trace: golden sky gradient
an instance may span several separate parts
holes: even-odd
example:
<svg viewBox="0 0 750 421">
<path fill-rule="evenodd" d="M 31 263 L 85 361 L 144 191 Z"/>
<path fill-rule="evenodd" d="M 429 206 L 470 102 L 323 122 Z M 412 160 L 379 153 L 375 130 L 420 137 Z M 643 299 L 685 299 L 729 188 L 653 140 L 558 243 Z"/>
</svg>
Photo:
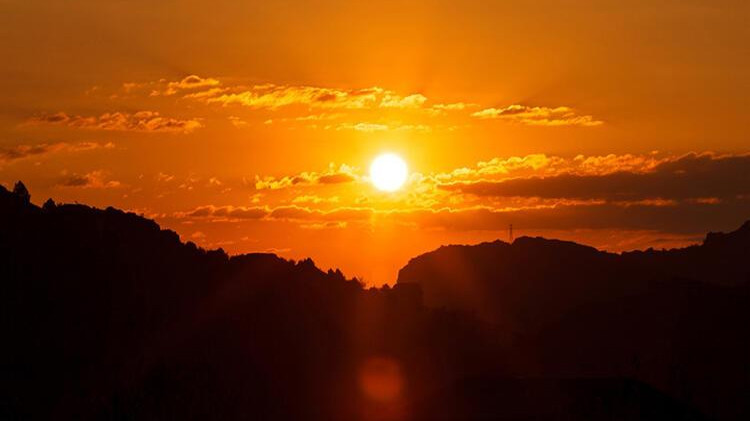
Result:
<svg viewBox="0 0 750 421">
<path fill-rule="evenodd" d="M 337 267 L 374 285 L 392 281 L 409 258 L 443 244 L 507 239 L 507 226 L 512 223 L 517 235 L 540 235 L 575 240 L 616 251 L 651 246 L 657 248 L 693 243 L 709 230 L 728 230 L 750 218 L 750 111 L 750 4 L 745 1 L 670 1 L 408 2 L 276 1 L 272 2 L 0 1 L 0 182 L 7 186 L 20 179 L 26 183 L 36 204 L 48 199 L 122 208 L 151 217 L 183 238 L 209 248 L 221 247 L 232 253 L 267 251 L 295 259 L 310 256 L 322 267 Z M 375 190 L 367 176 L 370 162 L 381 152 L 398 153 L 412 170 L 404 188 L 392 194 Z"/>
</svg>

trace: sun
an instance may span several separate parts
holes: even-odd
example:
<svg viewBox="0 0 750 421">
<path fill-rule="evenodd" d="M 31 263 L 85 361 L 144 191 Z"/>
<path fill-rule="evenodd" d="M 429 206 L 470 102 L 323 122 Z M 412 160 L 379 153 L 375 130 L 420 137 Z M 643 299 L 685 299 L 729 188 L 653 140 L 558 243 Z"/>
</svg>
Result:
<svg viewBox="0 0 750 421">
<path fill-rule="evenodd" d="M 388 153 L 380 155 L 374 159 L 370 167 L 370 178 L 374 186 L 378 189 L 383 191 L 392 192 L 398 190 L 405 182 L 407 178 L 408 172 L 407 166 L 404 160 L 396 154 Z"/>
</svg>

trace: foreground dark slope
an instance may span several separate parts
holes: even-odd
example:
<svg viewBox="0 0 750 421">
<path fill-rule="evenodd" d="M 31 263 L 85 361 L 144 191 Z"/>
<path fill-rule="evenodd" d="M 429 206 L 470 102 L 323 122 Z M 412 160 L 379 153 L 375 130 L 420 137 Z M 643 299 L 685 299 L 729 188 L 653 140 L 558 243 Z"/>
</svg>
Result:
<svg viewBox="0 0 750 421">
<path fill-rule="evenodd" d="M 552 343 L 565 352 L 567 320 L 579 311 L 606 314 L 612 309 L 585 306 L 559 315 L 561 328 L 546 332 L 544 341 L 530 335 L 543 332 L 477 318 L 469 312 L 433 309 L 422 305 L 419 286 L 398 284 L 395 288 L 368 289 L 336 272 L 322 272 L 309 261 L 291 262 L 266 253 L 229 257 L 221 251 L 204 251 L 141 217 L 110 208 L 101 210 L 79 205 L 31 204 L 21 188 L 14 194 L 0 187 L 0 335 L 0 419 L 319 419 L 323 420 L 386 419 L 646 419 L 701 419 L 688 394 L 674 393 L 670 396 L 609 366 L 592 377 L 587 370 L 562 371 L 539 363 L 548 361 L 542 346 Z M 731 420 L 745 408 L 737 398 L 745 384 L 723 386 L 734 401 L 726 413 L 712 413 Z M 584 337 L 582 356 L 599 345 L 598 337 Z M 736 361 L 741 351 L 735 339 L 727 361 Z M 739 336 L 743 329 L 728 324 L 721 331 Z M 713 382 L 713 367 L 706 368 L 706 382 Z M 711 320 L 727 317 L 723 306 Z M 747 365 L 737 368 L 738 376 L 747 374 Z M 641 306 L 637 298 L 621 306 Z M 583 357 L 576 360 L 584 367 L 589 362 Z"/>
<path fill-rule="evenodd" d="M 471 246 L 446 246 L 413 259 L 399 272 L 398 285 L 418 284 L 422 288 L 425 305 L 475 312 L 481 319 L 498 325 L 508 336 L 516 367 L 523 366 L 527 374 L 544 376 L 597 377 L 624 376 L 641 380 L 720 419 L 747 419 L 750 415 L 750 335 L 746 326 L 750 318 L 750 223 L 746 223 L 734 233 L 710 233 L 702 245 L 660 252 L 653 250 L 614 254 L 569 242 L 523 237 L 510 244 L 499 241 Z"/>
<path fill-rule="evenodd" d="M 406 398 L 373 404 L 360 394 L 358 371 L 371 358 L 397 361 L 414 381 L 410 391 L 427 394 L 429 381 L 451 382 L 452 377 L 490 367 L 492 344 L 483 339 L 467 317 L 423 312 L 416 289 L 364 290 L 356 281 L 344 279 L 340 272 L 323 273 L 308 260 L 296 263 L 261 253 L 230 258 L 221 251 L 207 252 L 180 241 L 174 232 L 162 230 L 152 221 L 113 209 L 100 210 L 78 205 L 36 207 L 23 197 L 0 188 L 0 277 L 2 286 L 0 327 L 4 343 L 0 350 L 0 419 L 353 419 L 385 409 L 402 411 Z M 461 340 L 466 346 L 450 347 L 452 340 Z M 437 351 L 415 355 L 416 349 Z"/>
</svg>

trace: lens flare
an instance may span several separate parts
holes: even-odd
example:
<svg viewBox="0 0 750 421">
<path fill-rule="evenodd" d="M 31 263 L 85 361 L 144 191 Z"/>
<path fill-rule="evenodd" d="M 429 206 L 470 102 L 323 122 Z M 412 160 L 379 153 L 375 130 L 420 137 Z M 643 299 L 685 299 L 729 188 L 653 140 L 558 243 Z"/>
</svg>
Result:
<svg viewBox="0 0 750 421">
<path fill-rule="evenodd" d="M 360 387 L 365 396 L 372 400 L 382 402 L 390 402 L 395 400 L 400 397 L 403 386 L 403 381 L 400 366 L 396 361 L 390 358 L 374 357 L 365 361 L 360 370 Z"/>
</svg>

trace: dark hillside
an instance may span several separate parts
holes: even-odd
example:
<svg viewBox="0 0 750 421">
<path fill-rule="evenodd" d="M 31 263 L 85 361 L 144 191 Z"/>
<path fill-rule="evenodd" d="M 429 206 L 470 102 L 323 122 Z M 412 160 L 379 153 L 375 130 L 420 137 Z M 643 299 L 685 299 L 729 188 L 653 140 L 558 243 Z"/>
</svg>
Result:
<svg viewBox="0 0 750 421">
<path fill-rule="evenodd" d="M 486 322 L 501 326 L 504 332 L 509 333 L 512 365 L 528 375 L 560 377 L 602 377 L 620 376 L 638 379 L 700 408 L 719 419 L 742 419 L 750 415 L 750 335 L 745 327 L 750 315 L 750 222 L 732 233 L 710 233 L 703 244 L 682 249 L 657 251 L 653 250 L 614 254 L 569 242 L 523 237 L 510 244 L 498 241 L 471 246 L 446 246 L 413 259 L 399 272 L 398 285 L 420 285 L 426 303 L 429 307 L 473 311 Z"/>
<path fill-rule="evenodd" d="M 529 419 L 703 419 L 696 407 L 718 419 L 742 419 L 747 413 L 747 294 L 730 269 L 720 285 L 702 279 L 654 278 L 660 272 L 639 263 L 648 279 L 629 278 L 638 273 L 625 259 L 648 259 L 651 253 L 617 256 L 574 244 L 537 239 L 520 239 L 511 246 L 500 242 L 472 247 L 449 247 L 419 258 L 403 270 L 399 285 L 369 290 L 337 271 L 322 272 L 309 259 L 294 263 L 266 253 L 229 257 L 222 251 L 205 251 L 140 216 L 110 208 L 102 210 L 80 205 L 32 204 L 25 189 L 0 190 L 0 330 L 4 339 L 0 354 L 0 419 L 301 419 L 340 420 Z M 446 296 L 436 285 L 452 291 L 451 302 L 436 301 Z M 713 240 L 734 243 L 734 236 L 713 236 Z"/>
</svg>

